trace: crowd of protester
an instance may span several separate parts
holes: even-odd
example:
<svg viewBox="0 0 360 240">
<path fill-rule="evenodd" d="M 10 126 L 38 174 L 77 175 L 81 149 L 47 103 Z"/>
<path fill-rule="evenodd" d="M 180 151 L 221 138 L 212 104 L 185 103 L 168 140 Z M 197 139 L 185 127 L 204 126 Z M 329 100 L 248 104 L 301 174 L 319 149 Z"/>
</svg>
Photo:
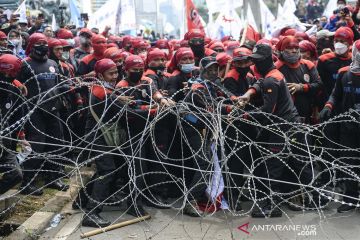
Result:
<svg viewBox="0 0 360 240">
<path fill-rule="evenodd" d="M 0 75 L 1 167 L 3 175 L 0 181 L 0 193 L 5 192 L 19 183 L 21 194 L 42 195 L 44 187 L 65 191 L 70 187 L 61 180 L 66 177 L 65 166 L 72 165 L 65 159 L 71 159 L 77 164 L 93 159 L 97 171 L 88 184 L 80 191 L 72 207 L 82 209 L 87 213 L 82 222 L 84 226 L 105 227 L 111 223 L 99 215 L 105 202 L 128 184 L 127 213 L 136 216 L 148 215 L 144 205 L 160 208 L 170 208 L 168 200 L 174 192 L 167 184 L 169 171 L 177 171 L 166 169 L 168 159 L 188 159 L 187 166 L 196 170 L 186 175 L 187 199 L 182 213 L 196 217 L 201 216 L 200 203 L 209 201 L 205 192 L 209 181 L 212 163 L 204 150 L 214 138 L 207 118 L 216 111 L 226 118 L 235 116 L 228 128 L 224 120 L 223 133 L 229 140 L 225 148 L 226 162 L 222 160 L 225 185 L 224 197 L 233 211 L 241 211 L 243 176 L 258 156 L 256 146 L 248 143 L 261 142 L 266 150 L 268 159 L 259 163 L 254 172 L 258 204 L 251 213 L 253 217 L 281 217 L 280 202 L 295 211 L 325 208 L 330 199 L 319 191 L 323 186 L 332 187 L 335 170 L 328 170 L 328 165 L 335 161 L 339 166 L 350 170 L 341 172 L 343 180 L 341 191 L 344 203 L 336 210 L 341 213 L 355 209 L 359 198 L 358 192 L 360 128 L 359 124 L 360 104 L 360 37 L 357 17 L 359 6 L 355 9 L 347 5 L 345 0 L 339 0 L 339 7 L 329 21 L 322 22 L 316 35 L 311 36 L 291 28 L 283 28 L 279 36 L 263 40 L 257 33 L 251 38 L 246 32 L 246 41 L 237 40 L 229 36 L 219 39 L 210 39 L 198 28 L 187 32 L 182 40 L 161 39 L 151 42 L 141 37 L 112 35 L 108 26 L 101 34 L 98 29 L 64 27 L 54 31 L 40 16 L 31 23 L 20 23 L 16 15 L 2 21 L 0 36 Z M 340 115 L 343 122 L 324 125 L 320 130 L 326 136 L 320 144 L 325 150 L 324 163 L 316 166 L 317 170 L 324 173 L 315 180 L 309 158 L 308 137 L 293 130 L 295 124 L 314 126 Z M 299 194 L 299 183 L 307 191 L 300 204 L 285 200 L 282 196 Z M 268 129 L 261 131 L 252 122 L 268 125 L 277 124 L 284 136 Z M 17 151 L 23 151 L 30 146 L 32 150 L 28 160 L 19 164 Z M 284 146 L 291 135 L 291 154 L 284 154 Z M 186 108 L 183 115 L 171 110 L 163 114 L 164 109 Z M 142 175 L 148 171 L 155 172 L 146 181 Z M 143 132 L 151 122 L 153 133 Z M 69 150 L 69 143 L 79 148 Z M 282 181 L 264 181 L 260 179 L 273 179 Z M 342 145 L 347 151 L 337 151 Z M 183 134 L 187 142 L 180 141 Z"/>
</svg>

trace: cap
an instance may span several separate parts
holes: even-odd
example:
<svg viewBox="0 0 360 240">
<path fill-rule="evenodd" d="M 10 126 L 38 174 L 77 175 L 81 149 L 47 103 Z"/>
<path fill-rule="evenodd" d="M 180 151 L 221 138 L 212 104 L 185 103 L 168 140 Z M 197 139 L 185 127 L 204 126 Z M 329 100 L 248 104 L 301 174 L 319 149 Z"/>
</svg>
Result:
<svg viewBox="0 0 360 240">
<path fill-rule="evenodd" d="M 335 32 L 330 32 L 329 30 L 325 29 L 321 30 L 316 33 L 317 40 L 318 39 L 334 36 L 335 34 Z"/>
<path fill-rule="evenodd" d="M 246 60 L 252 55 L 252 51 L 247 48 L 243 47 L 239 48 L 238 48 L 234 50 L 233 55 L 233 61 L 237 61 Z"/>
<path fill-rule="evenodd" d="M 262 60 L 269 57 L 272 57 L 272 49 L 269 45 L 263 44 L 257 44 L 253 49 L 252 56 L 251 54 L 250 58 L 260 60 Z"/>
<path fill-rule="evenodd" d="M 215 64 L 218 65 L 219 65 L 216 59 L 216 57 L 208 56 L 210 57 L 205 57 L 200 61 L 199 65 L 201 69 L 206 69 Z"/>
<path fill-rule="evenodd" d="M 224 66 L 228 64 L 228 62 L 231 62 L 232 61 L 232 57 L 224 52 L 220 53 L 216 56 L 217 63 L 218 61 L 219 66 Z"/>
<path fill-rule="evenodd" d="M 354 38 L 354 34 L 352 30 L 350 28 L 346 27 L 341 27 L 337 29 L 334 36 L 334 39 L 341 39 L 347 41 L 349 44 L 350 46 L 353 42 Z"/>
</svg>

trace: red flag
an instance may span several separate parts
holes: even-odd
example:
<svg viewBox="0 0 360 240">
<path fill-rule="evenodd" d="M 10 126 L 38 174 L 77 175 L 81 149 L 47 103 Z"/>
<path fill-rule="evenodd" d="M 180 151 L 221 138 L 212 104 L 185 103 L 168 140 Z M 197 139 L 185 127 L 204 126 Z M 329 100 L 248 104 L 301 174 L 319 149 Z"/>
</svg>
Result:
<svg viewBox="0 0 360 240">
<path fill-rule="evenodd" d="M 196 8 L 192 1 L 193 0 L 186 0 L 186 11 L 187 21 L 188 31 L 190 31 L 193 29 L 199 29 L 203 32 L 205 33 L 204 28 L 204 27 L 201 22 L 200 17 Z"/>
<path fill-rule="evenodd" d="M 242 40 L 241 44 L 243 44 L 248 41 L 253 41 L 257 42 L 261 39 L 261 35 L 249 24 L 241 31 Z M 242 35 L 245 33 L 245 36 Z"/>
</svg>

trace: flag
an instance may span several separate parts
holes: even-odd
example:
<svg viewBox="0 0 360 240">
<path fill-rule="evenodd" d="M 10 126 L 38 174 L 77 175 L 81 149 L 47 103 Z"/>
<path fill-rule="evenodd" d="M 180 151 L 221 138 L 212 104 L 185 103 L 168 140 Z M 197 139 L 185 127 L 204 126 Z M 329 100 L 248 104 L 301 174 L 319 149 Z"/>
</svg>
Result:
<svg viewBox="0 0 360 240">
<path fill-rule="evenodd" d="M 335 9 L 336 11 L 337 7 L 337 0 L 329 0 L 329 1 L 324 11 L 323 16 L 326 16 L 328 18 L 332 16 Z"/>
<path fill-rule="evenodd" d="M 14 14 L 18 14 L 20 15 L 19 22 L 27 22 L 26 11 L 26 0 L 24 0 L 18 8 L 14 13 Z"/>
<path fill-rule="evenodd" d="M 69 0 L 70 14 L 71 14 L 70 21 L 75 25 L 78 27 L 82 27 L 83 25 L 82 20 L 81 22 L 81 17 L 79 9 L 76 6 L 74 2 L 74 0 Z"/>
<path fill-rule="evenodd" d="M 198 203 L 200 210 L 210 213 L 213 213 L 221 209 L 229 209 L 228 204 L 224 198 L 223 197 L 224 186 L 225 186 L 223 177 L 218 156 L 217 147 L 215 143 L 211 143 L 211 157 L 213 165 L 213 173 L 211 177 L 210 183 L 207 184 L 207 186 L 206 193 L 211 202 L 202 202 Z"/>
<path fill-rule="evenodd" d="M 286 0 L 283 5 L 283 8 L 285 12 L 290 13 L 294 13 L 296 10 L 297 9 L 296 4 L 294 0 Z"/>
<path fill-rule="evenodd" d="M 132 30 L 136 29 L 136 24 L 135 5 L 134 0 L 109 0 L 99 9 L 91 16 L 88 25 L 89 28 L 96 27 L 100 26 L 105 28 L 107 25 L 111 26 L 115 26 L 111 31 L 115 33 Z"/>
<path fill-rule="evenodd" d="M 276 18 L 277 16 L 277 19 L 280 18 L 283 13 L 283 8 L 281 4 L 279 2 L 277 12 Z"/>
<path fill-rule="evenodd" d="M 248 41 L 252 41 L 257 42 L 261 39 L 261 35 L 252 25 L 248 24 L 247 24 L 243 30 L 241 32 L 242 37 L 241 41 L 241 45 L 247 42 Z M 244 35 L 245 33 L 245 37 Z"/>
<path fill-rule="evenodd" d="M 247 16 L 246 14 L 248 24 L 252 26 L 252 28 L 256 31 L 258 31 L 255 19 L 250 5 L 248 5 L 247 12 Z"/>
<path fill-rule="evenodd" d="M 274 27 L 275 17 L 264 2 L 263 0 L 258 0 L 260 1 L 260 5 L 261 21 L 263 33 L 265 34 L 265 38 L 271 38 L 271 35 Z"/>
<path fill-rule="evenodd" d="M 53 14 L 52 17 L 52 22 L 51 26 L 53 31 L 56 31 L 58 28 L 57 22 L 56 21 L 55 14 Z"/>
<path fill-rule="evenodd" d="M 232 6 L 231 2 L 227 2 L 223 7 L 214 24 L 209 24 L 207 30 L 208 28 L 209 36 L 212 38 L 216 39 L 220 39 L 224 37 L 225 36 L 232 36 L 236 39 L 238 39 L 243 25 L 243 23 L 238 15 Z"/>
<path fill-rule="evenodd" d="M 210 13 L 221 12 L 222 9 L 228 4 L 229 0 L 206 0 L 206 4 L 208 9 Z M 238 0 L 234 2 L 230 5 L 231 8 L 235 10 L 235 9 L 243 6 L 243 0 Z"/>
<path fill-rule="evenodd" d="M 195 6 L 192 1 L 193 0 L 186 0 L 186 14 L 188 31 L 190 31 L 193 29 L 199 29 L 205 33 L 203 24 L 202 24 L 200 15 L 199 15 L 197 10 Z"/>
<path fill-rule="evenodd" d="M 116 16 L 115 33 L 120 33 L 118 32 L 132 30 L 136 29 L 136 19 L 135 4 L 134 0 L 121 0 L 119 6 Z"/>
</svg>

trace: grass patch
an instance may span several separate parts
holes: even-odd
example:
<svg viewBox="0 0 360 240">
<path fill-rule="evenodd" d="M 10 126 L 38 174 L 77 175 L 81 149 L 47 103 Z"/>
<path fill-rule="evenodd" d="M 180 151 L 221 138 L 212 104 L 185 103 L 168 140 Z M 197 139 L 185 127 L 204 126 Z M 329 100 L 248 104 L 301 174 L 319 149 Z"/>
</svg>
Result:
<svg viewBox="0 0 360 240">
<path fill-rule="evenodd" d="M 49 199 L 53 198 L 58 191 L 59 190 L 49 189 L 47 188 L 43 189 L 44 193 L 42 196 L 20 195 L 17 196 L 20 197 L 19 201 L 17 202 L 15 206 L 15 210 L 11 216 L 5 221 L 9 222 L 13 222 L 18 224 L 22 224 L 24 222 L 30 217 L 37 211 L 44 207 L 46 203 Z"/>
</svg>

